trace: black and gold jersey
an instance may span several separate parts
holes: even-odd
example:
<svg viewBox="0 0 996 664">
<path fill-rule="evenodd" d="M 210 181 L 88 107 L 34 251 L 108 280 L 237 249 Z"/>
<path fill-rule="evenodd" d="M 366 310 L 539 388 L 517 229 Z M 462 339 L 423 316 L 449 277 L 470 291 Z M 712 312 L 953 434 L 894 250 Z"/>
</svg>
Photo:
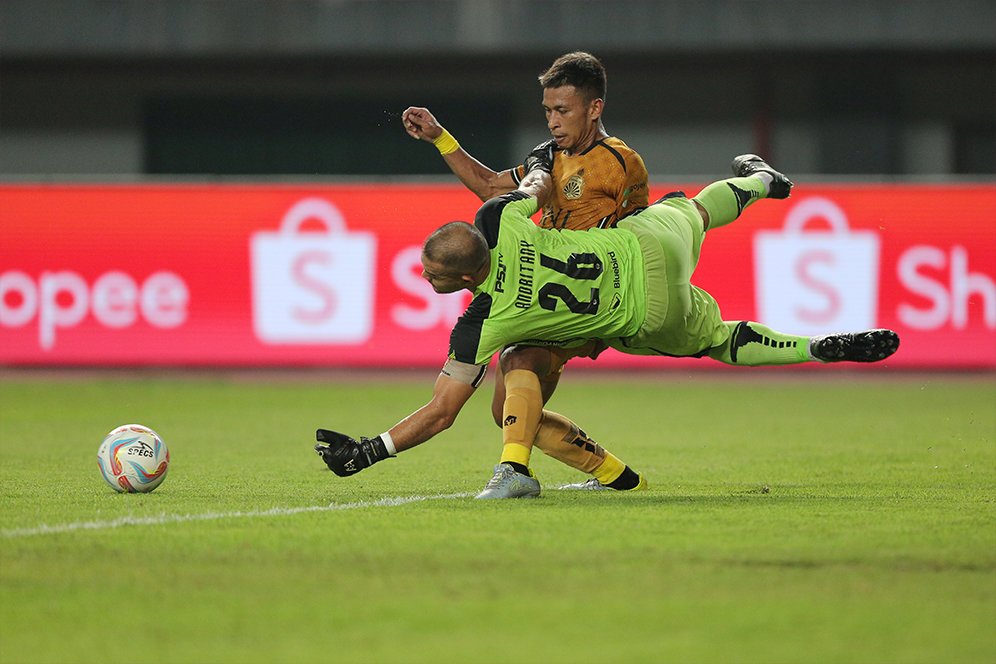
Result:
<svg viewBox="0 0 996 664">
<path fill-rule="evenodd" d="M 648 205 L 648 174 L 641 156 L 618 138 L 608 137 L 596 142 L 584 152 L 574 155 L 556 151 L 552 175 L 554 190 L 550 203 L 543 210 L 540 226 L 546 228 L 581 230 L 611 227 L 621 218 Z M 524 167 L 520 166 L 512 171 L 516 181 L 525 176 Z"/>
</svg>

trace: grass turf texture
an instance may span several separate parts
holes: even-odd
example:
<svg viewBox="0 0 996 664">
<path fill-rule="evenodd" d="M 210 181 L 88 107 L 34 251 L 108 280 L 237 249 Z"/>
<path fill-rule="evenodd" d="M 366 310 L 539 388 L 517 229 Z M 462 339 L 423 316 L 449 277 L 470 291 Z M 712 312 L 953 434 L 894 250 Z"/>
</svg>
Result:
<svg viewBox="0 0 996 664">
<path fill-rule="evenodd" d="M 989 376 L 842 374 L 776 376 L 760 372 L 690 378 L 678 372 L 634 381 L 570 375 L 551 404 L 649 477 L 651 490 L 637 495 L 555 491 L 556 484 L 584 478 L 536 452 L 533 465 L 545 489 L 539 500 L 484 502 L 459 497 L 385 506 L 368 504 L 388 497 L 475 492 L 485 484 L 501 447 L 489 413 L 490 385 L 473 398 L 454 427 L 424 446 L 346 480 L 329 474 L 311 449 L 317 425 L 374 436 L 428 399 L 433 376 L 379 381 L 274 379 L 267 381 L 145 373 L 51 379 L 24 373 L 0 379 L 0 661 L 5 662 L 435 662 L 658 662 L 992 662 L 996 656 L 996 385 Z M 156 428 L 172 449 L 172 467 L 164 484 L 149 495 L 116 495 L 99 476 L 94 455 L 105 432 L 128 421 Z M 40 524 L 109 523 L 120 517 L 151 518 L 156 523 L 31 535 Z M 305 508 L 332 504 L 361 504 L 347 509 L 252 515 L 273 508 Z M 163 517 L 210 514 L 213 519 L 163 522 Z"/>
</svg>

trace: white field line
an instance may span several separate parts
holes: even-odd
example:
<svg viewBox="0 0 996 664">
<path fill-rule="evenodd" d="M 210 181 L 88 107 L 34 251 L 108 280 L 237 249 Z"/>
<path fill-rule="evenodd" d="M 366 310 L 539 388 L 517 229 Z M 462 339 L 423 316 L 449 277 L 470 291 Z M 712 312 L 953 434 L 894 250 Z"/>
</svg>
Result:
<svg viewBox="0 0 996 664">
<path fill-rule="evenodd" d="M 126 516 L 104 521 L 83 521 L 52 525 L 42 524 L 36 527 L 27 528 L 5 529 L 0 532 L 3 538 L 23 538 L 44 535 L 61 534 L 85 530 L 105 530 L 128 526 L 162 525 L 166 524 L 231 519 L 257 518 L 292 515 L 310 512 L 325 512 L 378 507 L 391 507 L 425 501 L 465 498 L 476 494 L 470 493 L 455 493 L 424 496 L 402 496 L 390 497 L 372 501 L 363 501 L 348 503 L 333 503 L 326 506 L 286 507 L 276 507 L 265 510 L 220 512 L 210 512 L 194 514 L 170 515 L 166 514 L 143 517 Z"/>
</svg>

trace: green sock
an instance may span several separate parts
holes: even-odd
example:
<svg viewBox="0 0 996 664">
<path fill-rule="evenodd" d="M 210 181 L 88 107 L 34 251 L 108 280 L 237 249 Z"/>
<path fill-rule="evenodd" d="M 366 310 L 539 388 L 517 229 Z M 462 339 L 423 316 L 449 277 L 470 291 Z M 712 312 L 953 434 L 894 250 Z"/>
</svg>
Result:
<svg viewBox="0 0 996 664">
<path fill-rule="evenodd" d="M 755 322 L 742 321 L 738 322 L 723 321 L 732 332 L 726 343 L 710 350 L 708 356 L 723 363 L 740 366 L 766 366 L 795 364 L 813 361 L 808 352 L 809 337 L 789 335 L 776 332 L 765 326 Z"/>
<path fill-rule="evenodd" d="M 733 221 L 751 204 L 767 195 L 767 188 L 761 178 L 752 176 L 731 178 L 715 182 L 705 187 L 693 200 L 701 205 L 709 215 L 709 228 L 713 229 L 727 224 Z"/>
</svg>

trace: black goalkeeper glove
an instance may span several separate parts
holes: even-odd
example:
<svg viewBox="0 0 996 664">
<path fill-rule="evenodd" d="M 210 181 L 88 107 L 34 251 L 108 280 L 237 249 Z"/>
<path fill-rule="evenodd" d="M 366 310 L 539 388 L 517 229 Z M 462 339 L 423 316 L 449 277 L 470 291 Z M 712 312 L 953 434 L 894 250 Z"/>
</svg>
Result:
<svg viewBox="0 0 996 664">
<path fill-rule="evenodd" d="M 362 437 L 359 442 L 345 434 L 320 428 L 316 432 L 316 438 L 319 442 L 314 449 L 332 472 L 341 477 L 345 477 L 355 474 L 379 461 L 390 457 L 380 436 L 370 439 Z"/>
<path fill-rule="evenodd" d="M 527 174 L 533 170 L 539 169 L 548 173 L 552 173 L 554 157 L 555 151 L 560 150 L 555 141 L 551 139 L 536 146 L 527 156 L 524 161 L 525 174 Z"/>
</svg>

